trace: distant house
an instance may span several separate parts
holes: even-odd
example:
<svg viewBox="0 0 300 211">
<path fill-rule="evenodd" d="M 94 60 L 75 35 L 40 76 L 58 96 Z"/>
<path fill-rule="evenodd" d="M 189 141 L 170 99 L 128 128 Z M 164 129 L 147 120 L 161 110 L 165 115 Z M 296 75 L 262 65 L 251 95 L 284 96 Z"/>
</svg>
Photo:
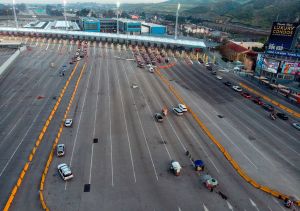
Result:
<svg viewBox="0 0 300 211">
<path fill-rule="evenodd" d="M 228 60 L 233 62 L 235 61 L 239 61 L 243 63 L 245 70 L 252 71 L 250 70 L 254 70 L 255 66 L 256 60 L 258 53 L 252 50 L 250 45 L 244 45 L 243 47 L 243 43 L 240 43 L 232 41 L 228 41 L 227 43 L 220 47 L 220 50 L 222 57 Z M 252 46 L 255 47 L 257 46 Z"/>
</svg>

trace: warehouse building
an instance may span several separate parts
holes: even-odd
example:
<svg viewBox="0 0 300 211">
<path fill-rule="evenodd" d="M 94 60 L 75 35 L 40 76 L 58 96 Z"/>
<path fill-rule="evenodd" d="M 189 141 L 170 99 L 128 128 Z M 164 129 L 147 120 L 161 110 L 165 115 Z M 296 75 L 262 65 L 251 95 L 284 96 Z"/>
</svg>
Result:
<svg viewBox="0 0 300 211">
<path fill-rule="evenodd" d="M 100 32 L 111 33 L 116 33 L 117 31 L 117 20 L 109 18 L 101 18 L 99 19 L 100 23 Z"/>
<path fill-rule="evenodd" d="M 161 36 L 166 35 L 167 31 L 167 30 L 166 26 L 156 24 L 152 23 L 144 23 L 146 22 L 142 23 L 142 27 L 141 30 L 142 34 L 156 35 Z"/>
<path fill-rule="evenodd" d="M 119 22 L 119 31 L 122 33 L 134 35 L 138 35 L 141 34 L 141 23 L 142 22 L 133 20 L 127 19 L 122 18 L 118 20 Z"/>
<path fill-rule="evenodd" d="M 95 18 L 89 17 L 82 17 L 84 18 L 80 18 L 79 23 L 80 26 L 83 31 L 92 32 L 100 32 L 100 20 Z"/>
</svg>

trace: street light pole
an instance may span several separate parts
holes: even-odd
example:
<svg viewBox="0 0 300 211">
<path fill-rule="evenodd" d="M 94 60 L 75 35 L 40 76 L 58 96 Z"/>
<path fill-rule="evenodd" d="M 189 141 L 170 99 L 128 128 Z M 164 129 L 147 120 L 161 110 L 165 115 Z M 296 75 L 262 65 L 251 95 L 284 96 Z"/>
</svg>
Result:
<svg viewBox="0 0 300 211">
<path fill-rule="evenodd" d="M 119 12 L 120 2 L 117 2 L 117 34 L 119 34 Z"/>
<path fill-rule="evenodd" d="M 175 31 L 175 39 L 177 39 L 177 35 L 178 25 L 178 18 L 180 7 L 181 6 L 179 2 L 178 5 L 176 14 L 176 18 Z"/>
<path fill-rule="evenodd" d="M 64 8 L 64 16 L 65 22 L 66 30 L 68 30 L 68 27 L 66 15 L 66 6 L 67 0 L 63 0 Z"/>
<path fill-rule="evenodd" d="M 15 9 L 15 0 L 13 0 L 13 9 L 14 17 L 16 25 L 17 30 L 19 28 L 18 24 L 17 17 Z"/>
</svg>

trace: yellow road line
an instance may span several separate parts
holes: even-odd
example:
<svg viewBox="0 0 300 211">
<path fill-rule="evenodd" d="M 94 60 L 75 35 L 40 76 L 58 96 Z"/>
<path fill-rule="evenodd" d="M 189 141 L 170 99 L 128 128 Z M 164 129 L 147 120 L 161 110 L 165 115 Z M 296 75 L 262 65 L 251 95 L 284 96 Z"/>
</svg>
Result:
<svg viewBox="0 0 300 211">
<path fill-rule="evenodd" d="M 57 145 L 61 135 L 63 131 L 64 126 L 64 122 L 62 122 L 59 129 L 53 144 L 51 151 L 49 155 L 48 160 L 46 163 L 45 168 L 42 175 L 40 185 L 40 191 L 39 193 L 41 205 L 42 205 L 43 209 L 49 211 L 49 209 L 44 199 L 43 193 L 46 177 L 50 166 L 53 159 L 53 156 Z M 86 68 L 86 62 L 81 70 L 80 76 L 78 78 L 74 89 L 67 108 L 64 115 L 64 120 L 66 119 L 72 104 L 78 88 L 80 82 L 83 74 Z"/>
<path fill-rule="evenodd" d="M 243 83 L 239 83 L 239 85 L 245 89 L 246 89 L 250 92 L 255 94 L 256 95 L 262 98 L 272 104 L 289 113 L 295 117 L 300 118 L 300 113 L 297 112 L 281 104 L 262 94 L 248 86 Z"/>
<path fill-rule="evenodd" d="M 201 128 L 209 138 L 217 147 L 223 154 L 228 161 L 229 161 L 232 166 L 243 179 L 249 183 L 254 187 L 263 191 L 279 199 L 285 199 L 289 197 L 287 194 L 284 194 L 277 191 L 266 186 L 264 186 L 258 183 L 253 179 L 247 175 L 244 171 L 232 157 L 227 151 L 212 134 L 209 130 L 196 114 L 189 106 L 188 110 Z M 165 84 L 174 95 L 180 103 L 187 105 L 184 101 L 182 97 L 180 95 L 170 83 L 166 77 L 162 75 L 162 74 L 159 69 L 156 69 L 155 72 L 159 77 Z M 300 200 L 295 203 L 299 206 L 300 206 Z"/>
<path fill-rule="evenodd" d="M 73 69 L 72 72 L 67 81 L 64 87 L 61 91 L 61 93 L 56 103 L 42 129 L 38 138 L 35 143 L 35 145 L 31 152 L 25 165 L 24 166 L 22 171 L 17 182 L 13 188 L 4 208 L 3 211 L 8 211 L 20 187 L 26 174 L 37 149 L 42 141 L 46 131 L 47 131 L 48 127 L 56 112 L 60 104 L 61 100 L 65 93 L 67 87 L 68 87 L 71 80 L 78 66 L 79 62 L 78 61 L 76 65 Z"/>
</svg>

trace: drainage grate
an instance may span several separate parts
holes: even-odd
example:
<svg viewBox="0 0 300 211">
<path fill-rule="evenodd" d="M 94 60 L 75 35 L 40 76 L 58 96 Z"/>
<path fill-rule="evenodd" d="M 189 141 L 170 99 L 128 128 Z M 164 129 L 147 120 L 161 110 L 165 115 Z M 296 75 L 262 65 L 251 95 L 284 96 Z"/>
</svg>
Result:
<svg viewBox="0 0 300 211">
<path fill-rule="evenodd" d="M 84 187 L 84 192 L 90 192 L 90 184 L 85 184 Z"/>
<path fill-rule="evenodd" d="M 98 138 L 94 138 L 93 141 L 93 143 L 98 143 Z"/>
</svg>

